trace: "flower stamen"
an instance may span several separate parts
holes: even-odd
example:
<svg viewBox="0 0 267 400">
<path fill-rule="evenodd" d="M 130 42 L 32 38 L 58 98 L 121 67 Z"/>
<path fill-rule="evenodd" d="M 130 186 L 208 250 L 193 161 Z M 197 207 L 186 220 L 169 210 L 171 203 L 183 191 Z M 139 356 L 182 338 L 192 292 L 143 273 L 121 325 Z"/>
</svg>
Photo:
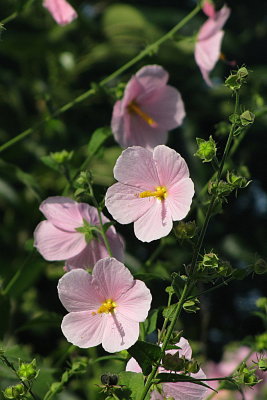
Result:
<svg viewBox="0 0 267 400">
<path fill-rule="evenodd" d="M 146 191 L 139 193 L 139 197 L 142 198 L 151 197 L 155 197 L 160 200 L 164 200 L 167 196 L 167 190 L 165 186 L 158 186 L 154 192 L 152 191 Z"/>
<path fill-rule="evenodd" d="M 97 313 L 101 314 L 102 313 L 112 313 L 117 306 L 116 301 L 115 303 L 112 299 L 108 299 L 104 301 L 96 312 L 92 312 L 92 315 L 96 315 Z"/>
<path fill-rule="evenodd" d="M 158 126 L 157 122 L 153 119 L 147 114 L 143 111 L 141 109 L 137 104 L 136 102 L 132 101 L 133 102 L 129 103 L 127 107 L 130 112 L 133 112 L 140 116 L 146 123 L 152 127 L 156 127 Z"/>
</svg>

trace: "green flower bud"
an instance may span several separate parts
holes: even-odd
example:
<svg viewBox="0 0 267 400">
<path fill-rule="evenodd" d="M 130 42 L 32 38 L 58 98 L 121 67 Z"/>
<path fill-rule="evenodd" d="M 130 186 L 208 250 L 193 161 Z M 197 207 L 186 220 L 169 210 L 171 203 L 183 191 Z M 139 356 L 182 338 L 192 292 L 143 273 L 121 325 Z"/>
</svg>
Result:
<svg viewBox="0 0 267 400">
<path fill-rule="evenodd" d="M 267 371 L 267 358 L 260 358 L 258 362 L 258 368 L 263 371 Z"/>
<path fill-rule="evenodd" d="M 261 258 L 259 259 L 258 259 L 255 263 L 253 268 L 255 273 L 258 274 L 263 274 L 267 272 L 267 264 L 265 260 Z"/>
<path fill-rule="evenodd" d="M 251 112 L 248 110 L 244 111 L 240 116 L 240 121 L 242 126 L 247 126 L 253 123 L 255 118 L 255 115 Z"/>
<path fill-rule="evenodd" d="M 235 91 L 240 89 L 243 83 L 245 83 L 248 76 L 248 71 L 245 67 L 241 67 L 238 71 L 234 71 L 227 77 L 225 81 L 225 85 L 231 90 Z"/>
<path fill-rule="evenodd" d="M 19 377 L 22 381 L 31 380 L 37 377 L 39 371 L 37 371 L 36 366 L 36 361 L 35 359 L 30 363 L 21 363 L 17 373 Z"/>
<path fill-rule="evenodd" d="M 190 373 L 195 373 L 199 372 L 200 368 L 200 367 L 197 361 L 193 359 L 189 360 L 187 360 L 186 367 L 186 371 Z"/>
<path fill-rule="evenodd" d="M 22 399 L 25 394 L 25 388 L 23 384 L 21 383 L 19 383 L 19 384 L 7 387 L 4 391 L 3 393 L 5 398 L 10 399 Z"/>
<path fill-rule="evenodd" d="M 175 228 L 175 233 L 177 238 L 182 240 L 186 239 L 190 239 L 194 237 L 196 233 L 197 229 L 195 221 L 183 222 L 185 221 L 179 221 L 178 225 Z"/>
<path fill-rule="evenodd" d="M 255 373 L 255 368 L 250 368 L 244 363 L 242 363 L 242 364 L 237 370 L 235 374 L 234 379 L 237 384 L 243 385 L 252 386 L 256 385 L 259 381 L 259 380 Z"/>
<path fill-rule="evenodd" d="M 186 312 L 191 313 L 195 313 L 201 308 L 197 306 L 200 303 L 198 299 L 196 297 L 195 299 L 186 301 L 183 305 L 183 308 Z"/>
<path fill-rule="evenodd" d="M 179 351 L 178 351 L 174 354 L 172 354 L 168 353 L 163 356 L 162 361 L 162 365 L 166 370 L 177 371 L 184 371 L 185 369 L 185 365 L 186 359 L 183 357 L 179 357 Z"/>
<path fill-rule="evenodd" d="M 227 182 L 235 188 L 244 188 L 248 186 L 251 181 L 248 181 L 247 178 L 238 175 L 228 171 L 226 176 Z"/>
<path fill-rule="evenodd" d="M 73 155 L 73 151 L 69 152 L 65 150 L 60 151 L 62 152 L 58 152 L 50 153 L 50 157 L 58 164 L 63 164 L 70 161 L 72 159 Z"/>
<path fill-rule="evenodd" d="M 202 265 L 206 268 L 217 268 L 219 264 L 219 260 L 218 256 L 214 253 L 208 253 L 203 256 Z"/>
<path fill-rule="evenodd" d="M 217 150 L 215 141 L 213 140 L 212 136 L 210 136 L 208 141 L 205 140 L 200 138 L 196 138 L 197 143 L 198 147 L 198 150 L 194 155 L 198 157 L 202 160 L 203 163 L 212 161 L 212 160 L 216 155 Z"/>
<path fill-rule="evenodd" d="M 248 71 L 246 67 L 242 67 L 237 71 L 237 75 L 238 79 L 242 81 L 243 80 L 247 78 L 249 73 L 248 72 Z"/>
<path fill-rule="evenodd" d="M 229 117 L 229 121 L 233 124 L 238 124 L 239 126 L 240 122 L 241 124 L 240 117 L 238 114 L 234 113 L 235 114 L 231 114 Z"/>
</svg>

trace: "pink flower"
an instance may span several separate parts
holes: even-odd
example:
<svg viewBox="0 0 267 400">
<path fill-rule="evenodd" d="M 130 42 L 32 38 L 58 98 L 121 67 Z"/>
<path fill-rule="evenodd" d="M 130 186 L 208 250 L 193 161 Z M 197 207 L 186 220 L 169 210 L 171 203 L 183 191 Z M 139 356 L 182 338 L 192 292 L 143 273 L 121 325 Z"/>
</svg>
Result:
<svg viewBox="0 0 267 400">
<path fill-rule="evenodd" d="M 155 390 L 151 392 L 151 400 L 164 400 L 167 396 L 167 398 L 171 397 L 175 400 L 201 400 L 205 397 L 207 390 L 205 387 L 193 383 L 187 382 L 179 382 L 175 383 L 162 383 L 162 394 Z M 166 353 L 173 354 L 177 353 L 179 350 L 179 357 L 185 356 L 184 357 L 190 360 L 192 356 L 192 350 L 189 343 L 186 339 L 182 337 L 176 346 L 180 347 L 180 350 L 172 349 L 174 350 L 167 350 Z M 135 360 L 136 359 L 131 358 L 128 362 L 126 366 L 126 371 L 138 372 L 142 372 L 141 368 Z M 205 379 L 206 377 L 201 368 L 198 373 L 189 375 L 194 378 L 199 379 Z M 166 372 L 170 372 L 161 367 L 160 367 L 158 371 L 162 373 Z"/>
<path fill-rule="evenodd" d="M 62 331 L 68 341 L 82 348 L 86 348 L 96 346 L 102 343 L 103 348 L 109 352 L 114 352 L 126 349 L 133 345 L 137 340 L 139 335 L 139 323 L 145 320 L 149 311 L 152 298 L 149 290 L 143 282 L 139 280 L 134 280 L 132 275 L 124 265 L 113 258 L 105 258 L 97 262 L 91 275 L 84 270 L 80 269 L 73 270 L 65 274 L 59 281 L 58 287 L 59 297 L 63 305 L 70 312 L 64 318 L 61 325 Z"/>
<path fill-rule="evenodd" d="M 108 253 L 103 241 L 99 234 L 95 234 L 91 227 L 99 226 L 99 219 L 97 209 L 85 203 L 78 203 L 71 199 L 66 197 L 61 197 L 50 197 L 41 203 L 40 209 L 47 219 L 39 224 L 35 230 L 34 235 L 34 244 L 37 249 L 45 259 L 50 261 L 61 260 L 67 260 L 65 269 L 68 270 L 75 268 L 92 268 L 98 260 L 108 256 Z M 116 232 L 114 227 L 109 227 L 106 233 L 113 255 L 119 260 L 123 260 L 123 243 L 121 238 Z M 101 213 L 103 224 L 110 221 Z"/>
<path fill-rule="evenodd" d="M 107 192 L 105 201 L 108 211 L 112 214 L 113 218 L 122 224 L 127 224 L 134 221 L 134 231 L 137 238 L 144 242 L 149 242 L 160 238 L 169 234 L 173 225 L 173 221 L 181 220 L 186 216 L 189 210 L 194 192 L 193 182 L 189 177 L 189 173 L 187 165 L 183 158 L 175 151 L 164 145 L 160 145 L 155 148 L 153 152 L 138 146 L 134 146 L 124 150 L 118 159 L 114 168 L 114 176 L 119 182 L 110 187 Z"/>
<path fill-rule="evenodd" d="M 61 25 L 65 25 L 71 22 L 76 18 L 77 18 L 77 14 L 76 12 L 70 4 L 65 0 L 44 0 L 43 5 L 46 9 L 47 8 L 50 13 L 57 23 Z"/>
<path fill-rule="evenodd" d="M 155 65 L 142 67 L 131 79 L 126 86 L 123 99 L 116 102 L 114 106 L 111 125 L 115 139 L 122 147 L 127 148 L 128 146 L 137 145 L 151 149 L 158 145 L 167 142 L 167 131 L 175 128 L 181 125 L 185 114 L 184 105 L 180 94 L 174 87 L 167 85 L 169 75 L 161 66 Z"/>
<path fill-rule="evenodd" d="M 203 5 L 202 9 L 205 14 L 209 17 L 214 18 L 216 17 L 216 11 L 213 3 L 212 0 L 206 0 Z"/>
<path fill-rule="evenodd" d="M 213 15 L 211 15 L 208 19 L 202 26 L 198 34 L 197 40 L 195 48 L 195 58 L 196 62 L 199 67 L 203 77 L 206 83 L 210 86 L 212 86 L 212 83 L 209 77 L 209 73 L 214 67 L 220 56 L 221 43 L 225 32 L 221 30 L 226 21 L 229 17 L 230 13 L 230 9 L 226 6 L 224 7 Z M 210 9 L 208 12 L 210 13 Z"/>
</svg>

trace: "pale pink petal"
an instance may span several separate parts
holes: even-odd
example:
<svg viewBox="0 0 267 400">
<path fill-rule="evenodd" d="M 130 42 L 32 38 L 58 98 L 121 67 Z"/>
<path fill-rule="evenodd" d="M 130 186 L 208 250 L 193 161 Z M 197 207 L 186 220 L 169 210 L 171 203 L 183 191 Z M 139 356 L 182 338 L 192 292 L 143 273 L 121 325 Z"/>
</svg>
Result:
<svg viewBox="0 0 267 400">
<path fill-rule="evenodd" d="M 226 6 L 225 6 L 219 10 L 216 14 L 215 18 L 208 18 L 208 19 L 202 26 L 198 34 L 198 36 L 197 40 L 200 41 L 209 39 L 211 37 L 220 31 L 223 27 L 227 19 L 229 18 L 231 10 Z"/>
<path fill-rule="evenodd" d="M 150 400 L 163 400 L 165 399 L 162 394 L 161 394 L 156 390 L 155 390 L 151 392 L 150 396 Z"/>
<path fill-rule="evenodd" d="M 190 177 L 182 180 L 173 186 L 168 190 L 168 195 L 166 199 L 166 207 L 170 210 L 171 216 L 173 221 L 182 220 L 188 214 L 192 202 L 192 198 L 194 194 L 194 185 Z"/>
<path fill-rule="evenodd" d="M 132 320 L 122 315 L 118 312 L 107 315 L 105 330 L 102 342 L 102 346 L 106 351 L 111 353 L 127 349 L 133 345 L 138 339 L 139 333 L 139 323 Z"/>
<path fill-rule="evenodd" d="M 78 232 L 67 232 L 56 227 L 49 221 L 42 221 L 36 228 L 34 232 L 34 245 L 41 254 L 45 259 L 50 261 L 59 260 L 65 260 L 74 256 L 78 254 L 86 247 L 86 243 L 84 235 Z"/>
<path fill-rule="evenodd" d="M 89 273 L 82 269 L 76 269 L 67 273 L 59 280 L 58 285 L 58 291 L 59 297 L 61 301 L 64 306 L 69 312 L 80 311 L 86 311 L 89 315 L 91 311 L 95 311 L 100 307 L 101 303 L 101 299 L 92 284 L 92 277 Z"/>
<path fill-rule="evenodd" d="M 155 131 L 154 132 L 156 136 L 160 131 L 167 131 L 175 128 L 181 125 L 185 115 L 184 103 L 178 90 L 171 86 L 167 85 L 158 90 L 154 92 L 149 96 L 146 95 L 142 101 L 138 103 L 141 109 L 151 117 L 157 124 L 157 128 L 150 127 L 151 131 Z M 148 127 L 150 126 L 146 124 Z"/>
<path fill-rule="evenodd" d="M 65 0 L 44 0 L 43 5 L 47 9 L 58 24 L 63 25 L 70 23 L 71 21 L 77 17 L 77 13 L 76 12 L 70 4 Z"/>
<path fill-rule="evenodd" d="M 116 302 L 124 292 L 128 292 L 127 291 L 134 286 L 134 280 L 132 275 L 128 269 L 120 262 L 113 258 L 105 258 L 98 261 L 95 266 L 93 270 L 93 283 L 95 288 L 101 296 L 105 299 L 111 299 Z"/>
<path fill-rule="evenodd" d="M 129 104 L 139 96 L 139 94 L 143 92 L 143 87 L 136 77 L 134 74 L 126 86 L 125 89 L 123 98 L 121 102 L 120 103 L 121 108 L 121 112 L 125 112 Z M 118 108 L 117 111 L 118 113 Z"/>
<path fill-rule="evenodd" d="M 147 211 L 156 200 L 157 199 L 149 197 L 145 198 L 139 198 L 138 195 L 143 191 L 148 189 L 146 188 L 141 189 L 136 187 L 124 185 L 124 184 L 117 183 L 110 187 L 107 191 L 105 200 L 105 204 L 109 212 L 115 220 L 122 224 L 126 224 L 135 221 L 145 213 L 148 212 Z M 155 188 L 151 189 L 154 190 Z"/>
<path fill-rule="evenodd" d="M 118 305 L 117 309 L 120 313 L 122 315 L 130 319 L 135 321 L 140 322 L 144 321 L 147 317 L 149 309 L 151 304 L 152 298 L 151 294 L 149 290 L 143 282 L 139 280 L 135 280 L 133 286 L 126 292 L 121 295 L 116 301 Z"/>
<path fill-rule="evenodd" d="M 184 159 L 174 150 L 164 145 L 160 145 L 155 148 L 153 154 L 153 158 L 156 164 L 157 169 L 160 182 L 160 185 L 165 186 L 169 189 L 173 185 L 174 185 L 181 180 L 189 177 L 189 171 L 186 163 Z"/>
<path fill-rule="evenodd" d="M 180 349 L 179 350 L 179 357 L 184 356 L 185 358 L 190 360 L 192 356 L 192 350 L 188 340 L 183 337 L 182 336 L 177 344 L 176 342 L 176 347 L 177 345 Z M 173 354 L 174 354 L 178 351 L 174 349 L 170 350 L 167 350 L 166 353 Z"/>
<path fill-rule="evenodd" d="M 159 239 L 169 234 L 172 228 L 173 224 L 170 212 L 166 205 L 165 201 L 163 201 L 156 199 L 153 203 L 148 211 L 144 215 L 134 222 L 134 230 L 136 237 L 140 240 L 144 242 L 150 242 L 154 240 Z"/>
<path fill-rule="evenodd" d="M 41 204 L 39 208 L 46 218 L 57 227 L 70 232 L 76 232 L 75 228 L 83 226 L 83 219 L 80 213 L 79 206 L 80 204 L 69 198 L 61 196 L 56 196 L 54 197 L 50 197 L 45 200 Z"/>
<path fill-rule="evenodd" d="M 99 345 L 102 341 L 104 333 L 106 326 L 106 317 L 109 317 L 106 313 L 93 315 L 90 311 L 82 311 L 80 312 L 72 312 L 66 315 L 63 319 L 61 327 L 62 331 L 68 342 L 69 342 L 81 348 L 85 348 L 92 347 Z"/>
<path fill-rule="evenodd" d="M 139 373 L 143 371 L 142 370 L 138 363 L 137 362 L 132 356 L 128 362 L 127 361 L 126 367 L 126 371 Z"/>
<path fill-rule="evenodd" d="M 138 146 L 133 146 L 123 151 L 121 155 L 118 159 L 115 165 L 114 170 L 114 177 L 120 182 L 124 184 L 134 186 L 140 188 L 144 190 L 153 190 L 159 185 L 159 181 L 157 171 L 153 160 L 153 156 L 152 152 L 148 150 Z"/>
<path fill-rule="evenodd" d="M 215 65 L 219 58 L 221 50 L 221 43 L 224 35 L 224 31 L 220 31 L 206 40 L 198 41 L 195 48 L 195 59 L 197 64 L 201 70 L 203 77 L 206 81 L 209 79 L 207 74 L 213 69 Z"/>
<path fill-rule="evenodd" d="M 172 397 L 176 400 L 201 400 L 205 398 L 208 389 L 203 386 L 188 382 L 179 382 L 175 383 L 163 383 L 163 390 L 164 394 L 168 397 Z M 206 376 L 201 369 L 198 373 L 190 375 L 196 379 L 205 379 Z"/>
<path fill-rule="evenodd" d="M 215 18 L 216 14 L 216 11 L 214 5 L 211 1 L 207 0 L 204 3 L 204 4 L 202 8 L 203 11 L 208 17 Z"/>
<path fill-rule="evenodd" d="M 142 68 L 137 72 L 136 77 L 138 81 L 142 86 L 144 90 L 141 96 L 137 97 L 137 102 L 142 99 L 143 93 L 146 94 L 152 91 L 157 90 L 162 87 L 167 83 L 169 76 L 168 72 L 158 65 L 149 65 Z"/>
</svg>

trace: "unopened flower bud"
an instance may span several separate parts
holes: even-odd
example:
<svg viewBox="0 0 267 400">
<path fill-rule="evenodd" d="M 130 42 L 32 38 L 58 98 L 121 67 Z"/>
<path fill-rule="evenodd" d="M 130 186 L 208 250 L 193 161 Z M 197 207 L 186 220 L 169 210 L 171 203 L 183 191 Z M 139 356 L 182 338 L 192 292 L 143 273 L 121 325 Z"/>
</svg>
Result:
<svg viewBox="0 0 267 400">
<path fill-rule="evenodd" d="M 252 181 L 249 181 L 243 176 L 238 175 L 232 172 L 229 172 L 228 170 L 226 178 L 229 184 L 234 186 L 234 188 L 244 188 L 248 186 L 248 184 Z"/>
<path fill-rule="evenodd" d="M 248 110 L 244 111 L 240 116 L 240 121 L 242 126 L 247 126 L 253 123 L 255 118 L 255 115 L 251 112 Z"/>
<path fill-rule="evenodd" d="M 100 376 L 102 377 L 100 378 L 103 385 L 105 385 L 112 386 L 117 385 L 118 381 L 118 375 L 114 374 L 106 373 L 108 374 L 104 374 Z"/>
<path fill-rule="evenodd" d="M 37 377 L 38 373 L 37 369 L 36 368 L 36 361 L 35 359 L 30 363 L 21 363 L 17 373 L 19 377 L 22 381 L 29 380 L 31 380 Z"/>
<path fill-rule="evenodd" d="M 71 160 L 73 156 L 73 151 L 69 152 L 65 150 L 60 151 L 62 152 L 58 152 L 50 153 L 50 157 L 57 163 L 59 164 L 63 164 Z"/>
<path fill-rule="evenodd" d="M 248 72 L 247 68 L 246 67 L 242 67 L 240 68 L 239 68 L 237 72 L 237 76 L 239 80 L 243 80 L 247 78 L 249 73 Z"/>
<path fill-rule="evenodd" d="M 200 368 L 200 367 L 197 361 L 193 359 L 189 360 L 187 360 L 186 367 L 186 371 L 190 373 L 195 373 L 199 372 Z"/>
<path fill-rule="evenodd" d="M 255 368 L 250 368 L 244 363 L 242 363 L 242 364 L 237 370 L 234 377 L 235 382 L 238 384 L 250 386 L 252 386 L 256 385 L 259 381 L 259 380 L 255 373 Z"/>
<path fill-rule="evenodd" d="M 267 358 L 260 358 L 258 362 L 258 368 L 261 370 L 266 372 L 267 370 Z"/>
<path fill-rule="evenodd" d="M 198 157 L 202 160 L 204 160 L 201 162 L 210 162 L 216 155 L 217 147 L 216 149 L 216 144 L 211 135 L 209 138 L 210 139 L 206 141 L 206 140 L 200 138 L 196 138 L 197 143 L 198 147 L 198 150 L 194 155 Z"/>
<path fill-rule="evenodd" d="M 245 67 L 241 67 L 239 70 L 235 71 L 228 76 L 225 81 L 225 85 L 230 89 L 234 91 L 240 89 L 240 88 L 244 82 L 245 83 L 248 76 L 248 71 Z"/>
<path fill-rule="evenodd" d="M 219 260 L 218 256 L 214 253 L 208 253 L 203 256 L 203 258 L 202 265 L 206 268 L 217 268 L 219 264 Z"/>
<path fill-rule="evenodd" d="M 172 354 L 168 353 L 163 356 L 162 361 L 162 365 L 166 370 L 177 371 L 184 371 L 185 369 L 185 365 L 186 359 L 183 357 L 179 357 L 179 351 L 178 351 L 174 354 Z"/>
<path fill-rule="evenodd" d="M 182 240 L 186 239 L 190 239 L 194 237 L 196 233 L 197 229 L 195 221 L 183 222 L 185 221 L 179 221 L 178 225 L 175 228 L 175 233 L 177 238 Z"/>
<path fill-rule="evenodd" d="M 186 301 L 183 305 L 183 308 L 186 312 L 191 313 L 196 313 L 199 309 L 200 311 L 200 307 L 198 307 L 199 301 L 197 298 L 194 299 Z"/>
<path fill-rule="evenodd" d="M 254 272 L 257 274 L 261 274 L 259 275 L 266 273 L 267 271 L 267 264 L 265 260 L 261 258 L 257 260 L 254 265 Z"/>
<path fill-rule="evenodd" d="M 21 383 L 19 383 L 19 384 L 7 387 L 3 392 L 5 398 L 10 399 L 22 399 L 25 394 L 25 388 L 23 384 Z"/>
</svg>

